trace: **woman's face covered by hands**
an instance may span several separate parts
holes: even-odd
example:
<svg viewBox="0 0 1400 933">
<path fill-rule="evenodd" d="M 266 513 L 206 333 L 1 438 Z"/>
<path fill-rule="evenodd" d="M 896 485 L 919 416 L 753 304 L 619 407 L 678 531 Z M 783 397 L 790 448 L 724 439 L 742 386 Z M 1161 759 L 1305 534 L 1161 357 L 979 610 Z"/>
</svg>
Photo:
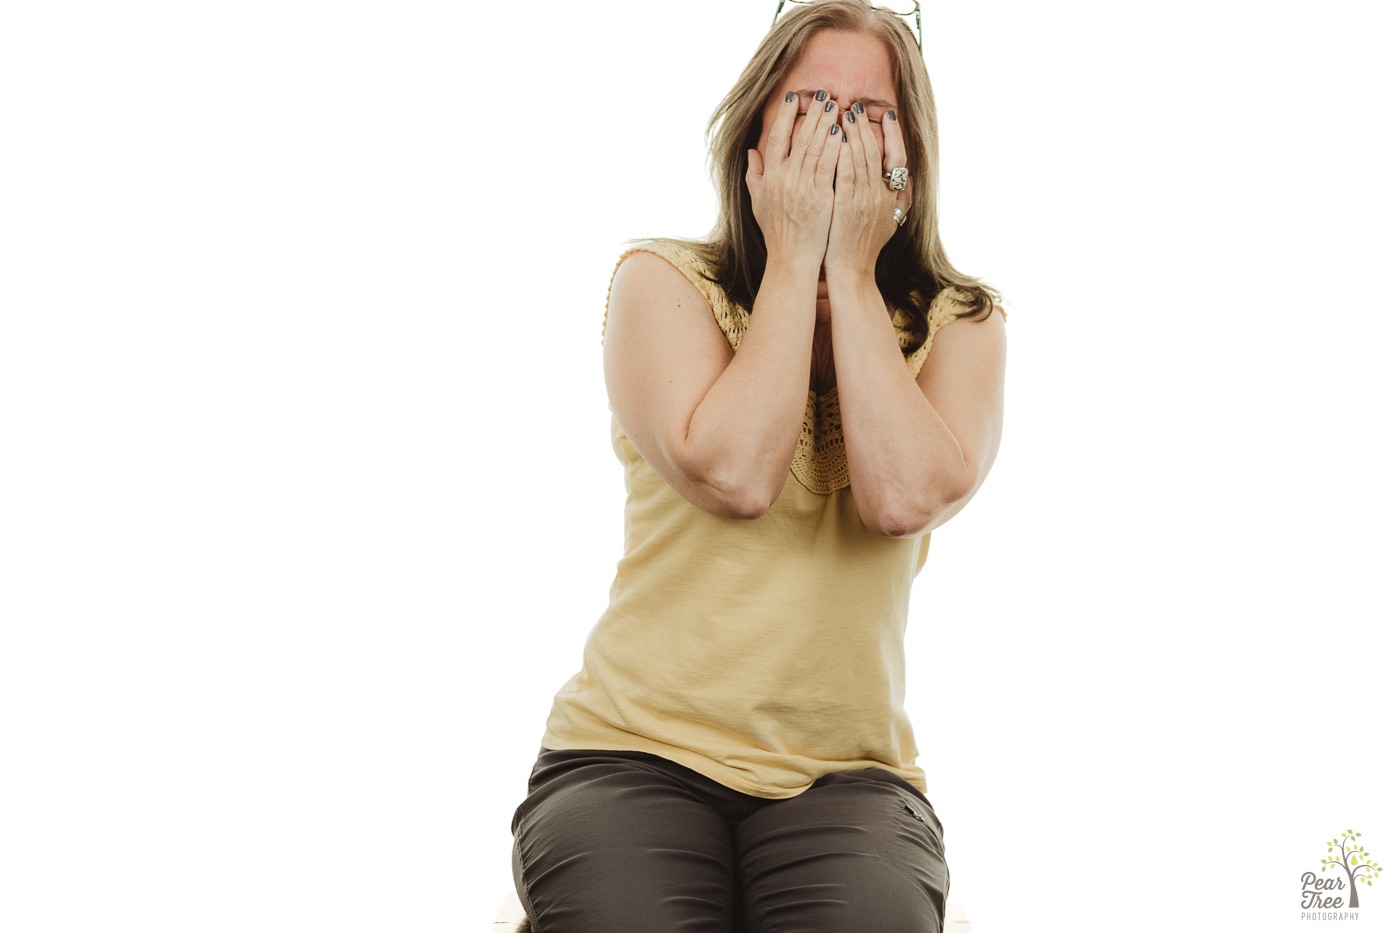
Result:
<svg viewBox="0 0 1400 933">
<path fill-rule="evenodd" d="M 872 275 L 879 253 L 898 227 L 898 213 L 909 208 L 907 182 L 896 192 L 886 181 L 885 173 L 908 164 L 897 115 L 897 94 L 890 55 L 882 40 L 864 33 L 824 30 L 812 36 L 799 60 L 784 77 L 765 106 L 758 150 L 750 150 L 747 178 L 754 212 L 771 257 L 821 264 L 817 309 L 819 322 L 829 319 L 826 282 L 834 267 Z"/>
<path fill-rule="evenodd" d="M 759 147 L 768 138 L 788 91 L 797 92 L 798 117 L 793 126 L 794 137 L 802 125 L 801 117 L 814 107 L 820 111 L 825 101 L 813 101 L 818 91 L 825 91 L 827 99 L 834 101 L 836 113 L 845 113 L 860 104 L 869 123 L 882 161 L 887 151 L 886 135 L 899 136 L 898 122 L 887 117 L 889 111 L 897 111 L 897 95 L 889 52 L 881 40 L 868 34 L 824 30 L 812 36 L 803 54 L 765 105 Z"/>
</svg>

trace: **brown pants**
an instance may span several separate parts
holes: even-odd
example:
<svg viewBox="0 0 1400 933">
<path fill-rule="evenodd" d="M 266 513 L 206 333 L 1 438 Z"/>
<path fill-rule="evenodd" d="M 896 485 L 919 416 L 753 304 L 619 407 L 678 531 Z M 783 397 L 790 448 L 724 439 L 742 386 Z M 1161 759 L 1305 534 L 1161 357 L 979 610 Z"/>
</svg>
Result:
<svg viewBox="0 0 1400 933">
<path fill-rule="evenodd" d="M 544 750 L 531 774 L 528 797 L 514 814 L 516 887 L 536 933 L 831 933 L 868 930 L 884 933 L 941 933 L 949 884 L 940 823 L 924 796 L 905 781 L 881 769 L 832 773 L 795 798 L 772 800 L 741 794 L 663 758 L 636 752 Z"/>
</svg>

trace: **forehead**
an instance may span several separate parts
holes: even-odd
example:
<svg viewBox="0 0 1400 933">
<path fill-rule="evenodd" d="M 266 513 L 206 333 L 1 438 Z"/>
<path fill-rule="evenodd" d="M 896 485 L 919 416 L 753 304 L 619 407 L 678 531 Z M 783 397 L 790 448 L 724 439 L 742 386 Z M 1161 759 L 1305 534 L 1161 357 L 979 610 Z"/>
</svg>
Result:
<svg viewBox="0 0 1400 933">
<path fill-rule="evenodd" d="M 860 98 L 878 98 L 890 101 L 897 99 L 889 50 L 880 39 L 868 34 L 824 30 L 814 34 L 809 40 L 805 49 L 782 83 L 785 88 L 825 89 L 843 97 Z"/>
</svg>

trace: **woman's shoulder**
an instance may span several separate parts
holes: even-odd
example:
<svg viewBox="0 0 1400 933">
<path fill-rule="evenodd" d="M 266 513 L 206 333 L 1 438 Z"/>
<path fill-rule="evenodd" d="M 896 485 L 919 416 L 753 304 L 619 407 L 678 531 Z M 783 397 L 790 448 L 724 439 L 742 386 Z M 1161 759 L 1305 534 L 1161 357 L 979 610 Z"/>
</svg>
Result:
<svg viewBox="0 0 1400 933">
<path fill-rule="evenodd" d="M 901 347 L 906 351 L 906 361 L 912 374 L 918 376 L 930 353 L 933 339 L 942 328 L 956 320 L 963 318 L 979 320 L 992 313 L 999 313 L 1005 318 L 1006 313 L 995 292 L 963 285 L 945 284 L 928 304 L 926 312 L 927 324 L 921 343 L 911 351 L 917 332 L 905 311 L 896 311 L 894 317 Z"/>
<path fill-rule="evenodd" d="M 726 293 L 714 277 L 711 245 L 703 241 L 669 238 L 655 238 L 630 241 L 617 261 L 609 287 L 608 302 L 611 306 L 619 279 L 619 271 L 632 262 L 642 261 L 638 257 L 657 257 L 676 270 L 705 301 L 719 326 L 724 330 L 732 346 L 736 348 L 747 323 L 747 312 L 731 303 Z M 603 326 L 606 330 L 606 313 Z"/>
<path fill-rule="evenodd" d="M 654 238 L 629 241 L 617 262 L 614 273 L 625 263 L 640 255 L 653 255 L 664 260 L 678 271 L 707 298 L 711 297 L 709 292 L 715 287 L 710 245 L 702 241 L 673 238 Z"/>
</svg>

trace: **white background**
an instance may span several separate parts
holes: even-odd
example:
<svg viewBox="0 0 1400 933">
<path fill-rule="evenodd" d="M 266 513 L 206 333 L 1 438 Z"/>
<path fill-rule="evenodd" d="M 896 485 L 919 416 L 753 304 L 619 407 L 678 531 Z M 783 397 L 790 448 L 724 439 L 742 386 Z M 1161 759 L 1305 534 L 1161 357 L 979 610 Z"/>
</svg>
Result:
<svg viewBox="0 0 1400 933">
<path fill-rule="evenodd" d="M 598 336 L 608 274 L 625 238 L 705 233 L 714 215 L 701 135 L 706 118 L 770 23 L 771 2 L 317 3 L 7 4 L 0 16 L 0 472 L 0 926 L 13 931 L 482 930 L 509 889 L 509 828 L 553 692 L 575 668 L 620 547 L 621 474 L 609 451 Z M 943 236 L 954 264 L 1002 289 L 1011 316 L 1007 419 L 999 463 L 975 503 L 936 535 L 910 620 L 910 707 L 948 842 L 954 893 L 982 933 L 1039 929 L 1298 929 L 1298 879 L 1343 829 L 1360 829 L 1388 872 L 1362 895 L 1362 929 L 1394 929 L 1400 913 L 1400 813 L 1395 798 L 1396 455 L 1396 63 L 1382 3 L 967 1 L 927 4 L 924 45 L 941 111 Z"/>
</svg>

